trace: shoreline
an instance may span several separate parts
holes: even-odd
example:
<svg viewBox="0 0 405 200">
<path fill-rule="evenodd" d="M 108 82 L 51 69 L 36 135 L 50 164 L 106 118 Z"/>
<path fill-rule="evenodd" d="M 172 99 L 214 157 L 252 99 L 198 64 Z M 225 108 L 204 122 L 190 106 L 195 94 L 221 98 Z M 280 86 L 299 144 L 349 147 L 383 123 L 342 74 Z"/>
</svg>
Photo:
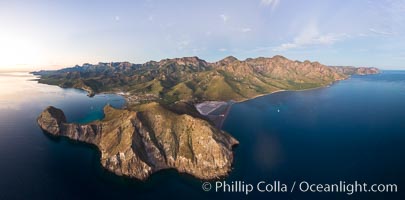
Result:
<svg viewBox="0 0 405 200">
<path fill-rule="evenodd" d="M 223 125 L 228 116 L 232 106 L 234 103 L 235 102 L 232 102 L 227 105 L 225 113 L 224 112 L 223 117 L 218 125 L 218 127 L 221 131 L 223 126 Z"/>
<path fill-rule="evenodd" d="M 223 127 L 224 122 L 227 118 L 231 109 L 232 105 L 237 103 L 241 103 L 252 100 L 269 95 L 282 92 L 299 92 L 311 90 L 326 88 L 331 86 L 343 80 L 346 80 L 351 78 L 352 77 L 348 77 L 347 79 L 338 80 L 333 82 L 333 83 L 323 86 L 312 88 L 303 89 L 299 90 L 278 90 L 270 93 L 257 95 L 251 98 L 246 99 L 237 101 L 233 100 L 228 101 L 230 102 L 226 102 L 227 104 L 224 112 L 223 112 L 219 115 L 214 115 L 217 117 L 222 117 L 219 122 L 215 123 L 216 127 L 222 130 L 222 125 Z M 209 114 L 219 109 L 220 107 L 212 111 L 206 115 L 204 115 L 208 117 L 210 116 Z M 214 119 L 217 120 L 219 119 Z"/>
<path fill-rule="evenodd" d="M 236 103 L 240 103 L 251 100 L 264 96 L 273 94 L 281 92 L 299 92 L 303 91 L 319 89 L 329 87 L 343 80 L 347 80 L 351 78 L 352 77 L 348 77 L 348 78 L 340 80 L 337 80 L 328 85 L 322 86 L 311 88 L 296 90 L 277 90 L 273 92 L 270 93 L 257 95 L 251 98 L 246 99 L 237 101 L 233 100 Z"/>
</svg>

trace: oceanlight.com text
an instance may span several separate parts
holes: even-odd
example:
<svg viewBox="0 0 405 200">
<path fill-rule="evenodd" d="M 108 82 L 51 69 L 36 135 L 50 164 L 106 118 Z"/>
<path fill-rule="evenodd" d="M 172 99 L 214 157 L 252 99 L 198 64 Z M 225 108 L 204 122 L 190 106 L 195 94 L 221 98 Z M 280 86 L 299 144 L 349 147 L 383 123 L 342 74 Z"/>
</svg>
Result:
<svg viewBox="0 0 405 200">
<path fill-rule="evenodd" d="M 352 182 L 340 181 L 330 184 L 325 184 L 313 183 L 306 181 L 295 181 L 289 184 L 283 183 L 280 181 L 271 181 L 273 182 L 260 181 L 256 183 L 247 183 L 243 181 L 217 181 L 212 183 L 208 182 L 204 182 L 202 185 L 202 189 L 207 192 L 209 191 L 229 193 L 243 193 L 247 195 L 252 192 L 269 193 L 285 193 L 289 192 L 318 193 L 344 193 L 348 195 L 352 195 L 356 193 L 394 193 L 398 191 L 398 187 L 397 184 L 370 184 L 363 182 L 356 181 Z"/>
</svg>

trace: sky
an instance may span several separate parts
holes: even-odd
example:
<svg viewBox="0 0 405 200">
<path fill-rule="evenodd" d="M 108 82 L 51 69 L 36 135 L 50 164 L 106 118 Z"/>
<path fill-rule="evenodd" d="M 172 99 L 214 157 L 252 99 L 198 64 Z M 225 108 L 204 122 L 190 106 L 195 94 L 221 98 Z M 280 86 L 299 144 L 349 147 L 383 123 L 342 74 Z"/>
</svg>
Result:
<svg viewBox="0 0 405 200">
<path fill-rule="evenodd" d="M 40 0 L 34 1 L 0 0 L 0 70 L 51 69 L 73 66 L 77 64 L 119 61 L 128 61 L 134 63 L 141 63 L 151 60 L 160 60 L 166 58 L 197 56 L 210 62 L 219 60 L 231 54 L 241 60 L 251 57 L 271 57 L 275 55 L 281 55 L 294 60 L 306 60 L 317 61 L 329 65 L 371 66 L 383 69 L 405 69 L 405 0 L 304 0 L 210 0 L 198 1 L 176 0 L 134 0 L 130 1 L 110 0 L 64 1 Z"/>
</svg>

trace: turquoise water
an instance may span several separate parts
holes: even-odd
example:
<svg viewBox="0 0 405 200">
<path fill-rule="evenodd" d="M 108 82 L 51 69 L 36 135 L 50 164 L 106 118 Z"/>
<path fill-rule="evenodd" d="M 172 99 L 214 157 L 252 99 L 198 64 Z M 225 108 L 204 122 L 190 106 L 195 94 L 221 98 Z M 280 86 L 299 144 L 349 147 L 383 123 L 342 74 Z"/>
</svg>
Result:
<svg viewBox="0 0 405 200">
<path fill-rule="evenodd" d="M 235 150 L 234 170 L 225 181 L 244 181 L 248 183 L 256 183 L 263 180 L 269 182 L 277 180 L 287 184 L 303 180 L 316 183 L 334 183 L 341 180 L 349 182 L 355 180 L 371 183 L 395 183 L 403 190 L 405 179 L 405 135 L 405 71 L 385 71 L 381 74 L 368 76 L 356 76 L 327 88 L 296 92 L 281 92 L 233 105 L 223 128 L 239 140 L 240 144 Z M 0 199 L 154 199 L 158 198 L 219 199 L 229 198 L 246 199 L 245 193 L 204 192 L 201 188 L 202 182 L 186 175 L 181 175 L 172 170 L 159 172 L 144 182 L 119 177 L 105 171 L 99 164 L 99 154 L 96 149 L 90 146 L 60 138 L 49 137 L 40 130 L 36 123 L 36 118 L 43 109 L 50 105 L 63 109 L 69 121 L 83 123 L 103 118 L 102 109 L 107 103 L 119 108 L 126 103 L 122 97 L 114 95 L 97 95 L 92 98 L 87 97 L 84 91 L 39 84 L 28 80 L 36 78 L 25 73 L 0 74 Z M 248 195 L 252 199 L 401 199 L 401 193 L 362 193 L 349 196 L 341 193 L 260 193 L 254 192 Z"/>
</svg>

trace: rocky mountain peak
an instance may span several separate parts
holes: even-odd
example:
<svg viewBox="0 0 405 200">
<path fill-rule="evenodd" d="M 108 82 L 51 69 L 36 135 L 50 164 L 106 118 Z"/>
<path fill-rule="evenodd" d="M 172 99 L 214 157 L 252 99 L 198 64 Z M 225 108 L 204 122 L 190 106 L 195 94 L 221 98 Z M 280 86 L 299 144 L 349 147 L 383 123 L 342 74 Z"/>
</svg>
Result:
<svg viewBox="0 0 405 200">
<path fill-rule="evenodd" d="M 180 58 L 166 59 L 160 61 L 159 63 L 162 64 L 174 63 L 178 65 L 186 65 L 197 66 L 202 64 L 203 65 L 207 65 L 207 63 L 206 61 L 199 58 L 195 56 L 191 57 L 184 57 Z"/>
<path fill-rule="evenodd" d="M 275 59 L 288 60 L 287 58 L 281 55 L 276 55 L 274 56 L 270 59 Z"/>
<path fill-rule="evenodd" d="M 226 58 L 222 59 L 222 61 L 227 62 L 231 62 L 238 61 L 238 59 L 236 57 L 232 56 L 227 56 Z"/>
<path fill-rule="evenodd" d="M 229 57 L 226 57 L 223 59 L 216 62 L 215 64 L 219 66 L 225 66 L 233 63 L 237 61 L 240 61 L 235 57 L 231 56 L 227 56 Z"/>
</svg>

